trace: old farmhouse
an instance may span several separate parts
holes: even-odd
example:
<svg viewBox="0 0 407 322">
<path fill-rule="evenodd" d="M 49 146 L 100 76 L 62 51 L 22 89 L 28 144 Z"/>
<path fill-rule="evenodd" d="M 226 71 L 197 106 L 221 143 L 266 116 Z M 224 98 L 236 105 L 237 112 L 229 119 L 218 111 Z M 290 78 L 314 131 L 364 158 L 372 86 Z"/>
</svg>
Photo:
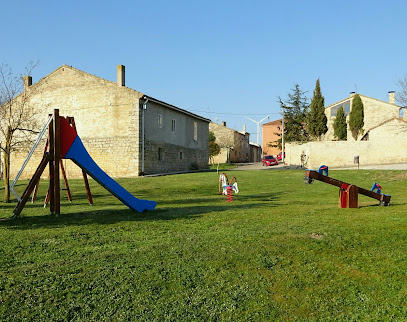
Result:
<svg viewBox="0 0 407 322">
<path fill-rule="evenodd" d="M 109 81 L 79 70 L 70 66 L 63 65 L 33 85 L 31 78 L 26 79 L 25 85 L 31 93 L 30 103 L 43 111 L 44 122 L 53 109 L 59 109 L 62 116 L 73 116 L 77 127 L 77 131 L 88 151 L 98 165 L 112 177 L 132 177 L 147 174 L 168 173 L 208 168 L 208 152 L 209 120 L 205 118 L 132 89 L 125 86 L 125 67 L 121 65 L 117 66 L 117 82 Z M 15 175 L 23 161 L 27 151 L 13 156 L 11 177 Z M 65 165 L 69 177 L 76 177 L 81 175 L 80 169 L 70 162 Z M 42 155 L 42 151 L 37 151 L 34 160 L 30 162 L 26 177 L 34 171 Z"/>
</svg>

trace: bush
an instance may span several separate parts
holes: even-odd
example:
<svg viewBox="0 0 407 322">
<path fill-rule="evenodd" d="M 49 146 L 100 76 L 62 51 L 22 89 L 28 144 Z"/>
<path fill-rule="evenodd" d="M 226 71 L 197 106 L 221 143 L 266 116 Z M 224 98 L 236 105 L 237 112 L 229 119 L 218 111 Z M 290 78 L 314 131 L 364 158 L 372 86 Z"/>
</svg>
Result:
<svg viewBox="0 0 407 322">
<path fill-rule="evenodd" d="M 199 170 L 199 166 L 198 166 L 197 162 L 192 162 L 189 168 L 189 170 L 195 171 L 193 170 Z"/>
</svg>

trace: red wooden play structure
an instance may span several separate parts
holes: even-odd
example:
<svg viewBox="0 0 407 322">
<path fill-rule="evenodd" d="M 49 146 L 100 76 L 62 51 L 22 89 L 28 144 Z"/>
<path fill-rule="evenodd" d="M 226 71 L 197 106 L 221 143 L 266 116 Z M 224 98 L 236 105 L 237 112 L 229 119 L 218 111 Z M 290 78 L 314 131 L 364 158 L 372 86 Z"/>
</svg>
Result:
<svg viewBox="0 0 407 322">
<path fill-rule="evenodd" d="M 46 203 L 49 198 L 51 214 L 60 215 L 60 167 L 63 173 L 69 199 L 70 197 L 69 189 L 61 160 L 64 159 L 70 159 L 82 169 L 85 185 L 87 190 L 89 204 L 93 203 L 86 175 L 89 175 L 96 181 L 128 207 L 139 212 L 146 210 L 154 210 L 157 202 L 154 201 L 138 199 L 131 194 L 121 186 L 101 169 L 99 167 L 89 155 L 76 131 L 75 121 L 72 117 L 63 117 L 59 116 L 59 110 L 56 109 L 45 125 L 22 167 L 11 186 L 11 190 L 16 196 L 18 203 L 13 212 L 13 218 L 19 216 L 31 194 L 36 188 L 40 179 L 41 175 L 47 166 L 49 166 L 49 188 Z M 48 129 L 48 143 L 39 166 L 32 177 L 21 198 L 17 194 L 13 188 L 20 175 L 41 139 L 41 138 Z"/>
<path fill-rule="evenodd" d="M 318 171 L 312 170 L 306 170 L 304 176 L 304 183 L 310 184 L 315 180 L 313 179 L 339 187 L 339 204 L 341 208 L 358 208 L 358 195 L 360 194 L 378 200 L 380 205 L 387 206 L 390 204 L 391 195 L 381 194 L 381 186 L 376 183 L 375 182 L 371 190 L 364 189 L 355 185 L 350 184 L 330 177 L 328 177 L 328 167 L 322 165 Z M 326 175 L 322 174 L 326 172 Z"/>
</svg>

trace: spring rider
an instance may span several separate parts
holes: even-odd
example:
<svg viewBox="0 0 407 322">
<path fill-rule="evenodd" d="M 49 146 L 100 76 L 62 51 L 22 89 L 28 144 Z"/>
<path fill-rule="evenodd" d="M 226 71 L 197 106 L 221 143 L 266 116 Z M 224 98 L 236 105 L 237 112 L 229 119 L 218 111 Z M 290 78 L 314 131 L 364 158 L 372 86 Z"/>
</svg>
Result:
<svg viewBox="0 0 407 322">
<path fill-rule="evenodd" d="M 220 176 L 219 181 L 219 194 L 226 195 L 227 197 L 227 202 L 232 202 L 233 200 L 233 192 L 237 193 L 239 192 L 237 184 L 237 180 L 234 176 L 229 182 L 227 175 L 223 172 Z"/>
</svg>

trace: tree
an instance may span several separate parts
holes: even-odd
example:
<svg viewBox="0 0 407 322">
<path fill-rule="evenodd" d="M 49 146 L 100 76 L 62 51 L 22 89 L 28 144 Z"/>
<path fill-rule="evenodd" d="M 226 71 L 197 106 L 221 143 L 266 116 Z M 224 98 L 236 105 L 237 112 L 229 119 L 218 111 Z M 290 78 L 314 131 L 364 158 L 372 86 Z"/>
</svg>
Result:
<svg viewBox="0 0 407 322">
<path fill-rule="evenodd" d="M 352 101 L 352 109 L 349 116 L 349 127 L 355 140 L 357 139 L 358 135 L 363 133 L 364 119 L 364 110 L 363 103 L 359 95 L 360 94 L 355 94 Z"/>
<path fill-rule="evenodd" d="M 304 142 L 309 140 L 309 135 L 306 129 L 306 120 L 308 113 L 309 106 L 307 100 L 305 96 L 305 92 L 301 90 L 298 84 L 295 84 L 295 88 L 291 89 L 291 93 L 288 93 L 288 98 L 284 101 L 278 96 L 278 100 L 283 111 L 284 123 L 284 138 L 285 142 Z M 281 134 L 277 133 L 280 137 L 273 146 L 278 146 L 281 148 L 282 141 Z"/>
<path fill-rule="evenodd" d="M 218 144 L 216 142 L 216 138 L 214 132 L 210 131 L 209 132 L 209 156 L 212 163 L 213 163 L 213 159 L 215 155 L 216 157 L 220 152 L 220 148 Z"/>
<path fill-rule="evenodd" d="M 328 129 L 327 124 L 327 118 L 325 114 L 324 98 L 322 95 L 320 87 L 320 81 L 319 78 L 316 82 L 315 91 L 314 89 L 312 100 L 311 99 L 310 111 L 308 119 L 308 131 L 311 136 L 319 139 L 322 135 L 326 133 Z"/>
<path fill-rule="evenodd" d="M 400 91 L 396 96 L 397 101 L 404 107 L 407 107 L 407 73 L 404 77 L 398 80 L 398 85 L 400 89 Z"/>
<path fill-rule="evenodd" d="M 342 106 L 338 109 L 337 113 L 333 126 L 334 132 L 334 136 L 339 140 L 347 140 L 347 129 L 346 116 L 345 116 L 343 107 Z"/>
<path fill-rule="evenodd" d="M 28 78 L 19 77 L 15 75 L 10 67 L 5 64 L 0 64 L 0 148 L 3 153 L 4 164 L 3 177 L 5 189 L 4 200 L 10 203 L 10 169 L 11 161 L 10 157 L 12 152 L 27 146 L 33 141 L 33 134 L 38 133 L 38 121 L 36 109 L 29 104 L 30 98 L 34 90 L 28 86 L 24 86 L 24 81 L 28 81 Z M 38 66 L 38 62 L 33 64 L 31 61 L 26 69 L 26 75 L 30 75 L 33 69 Z"/>
</svg>

